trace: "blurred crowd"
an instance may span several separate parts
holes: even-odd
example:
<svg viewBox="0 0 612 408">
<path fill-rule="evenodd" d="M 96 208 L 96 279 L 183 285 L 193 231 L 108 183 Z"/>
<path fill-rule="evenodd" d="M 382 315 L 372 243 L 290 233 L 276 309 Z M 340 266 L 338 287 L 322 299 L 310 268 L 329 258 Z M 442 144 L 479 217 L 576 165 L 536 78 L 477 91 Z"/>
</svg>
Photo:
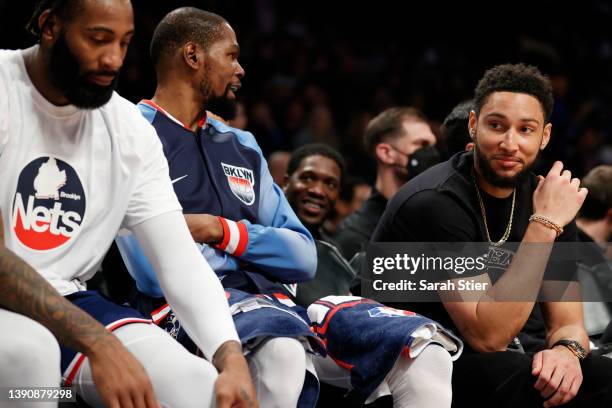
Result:
<svg viewBox="0 0 612 408">
<path fill-rule="evenodd" d="M 128 54 L 119 87 L 122 95 L 135 102 L 152 95 L 155 79 L 148 54 L 148 44 L 155 25 L 166 12 L 179 6 L 192 5 L 221 14 L 235 27 L 242 47 L 240 60 L 246 71 L 238 107 L 229 109 L 235 126 L 253 132 L 267 157 L 278 151 L 290 151 L 306 143 L 322 142 L 340 150 L 348 162 L 349 174 L 369 182 L 373 181 L 376 167 L 363 148 L 363 132 L 369 120 L 386 108 L 399 105 L 417 107 L 429 118 L 443 157 L 446 144 L 440 125 L 455 105 L 470 98 L 476 81 L 488 67 L 505 62 L 523 62 L 536 65 L 551 78 L 555 95 L 552 142 L 542 156 L 537 172 L 549 168 L 553 160 L 560 159 L 579 177 L 598 164 L 612 163 L 612 32 L 608 24 L 612 16 L 612 3 L 602 0 L 575 5 L 544 1 L 535 4 L 519 2 L 500 10 L 490 10 L 477 3 L 447 5 L 410 2 L 402 6 L 396 2 L 381 1 L 376 4 L 314 1 L 292 2 L 269 0 L 163 1 L 133 0 L 137 32 Z M 27 20 L 32 2 L 11 2 L 0 0 L 0 9 L 2 48 L 14 48 L 32 43 L 19 23 Z"/>
</svg>

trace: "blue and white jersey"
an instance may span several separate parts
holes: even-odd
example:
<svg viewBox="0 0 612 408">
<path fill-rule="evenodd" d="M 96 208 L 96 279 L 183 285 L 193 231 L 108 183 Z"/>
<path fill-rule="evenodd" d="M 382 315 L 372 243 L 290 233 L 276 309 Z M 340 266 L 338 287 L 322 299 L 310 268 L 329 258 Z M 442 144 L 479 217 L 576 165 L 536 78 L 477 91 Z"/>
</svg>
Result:
<svg viewBox="0 0 612 408">
<path fill-rule="evenodd" d="M 315 275 L 317 255 L 313 238 L 294 213 L 280 188 L 273 181 L 262 153 L 252 133 L 233 128 L 208 117 L 195 132 L 187 128 L 151 101 L 142 101 L 138 106 L 144 116 L 158 132 L 169 166 L 170 176 L 176 194 L 186 214 L 211 214 L 219 216 L 224 229 L 224 240 L 218 245 L 214 246 L 198 244 L 203 255 L 221 279 L 235 272 L 241 271 L 255 279 L 257 288 L 265 286 L 270 282 L 291 283 L 309 280 Z M 117 242 L 128 267 L 140 291 L 150 296 L 161 297 L 162 293 L 156 278 L 136 241 L 131 235 L 117 237 Z"/>
</svg>

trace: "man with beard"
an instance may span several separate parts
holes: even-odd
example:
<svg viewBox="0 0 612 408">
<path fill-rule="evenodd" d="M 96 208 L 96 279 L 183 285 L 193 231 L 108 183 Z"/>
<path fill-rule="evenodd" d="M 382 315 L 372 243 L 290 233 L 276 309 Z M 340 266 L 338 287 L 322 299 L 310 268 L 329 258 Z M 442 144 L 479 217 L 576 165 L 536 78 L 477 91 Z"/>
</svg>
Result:
<svg viewBox="0 0 612 408">
<path fill-rule="evenodd" d="M 328 145 L 316 143 L 303 146 L 295 150 L 289 160 L 284 182 L 286 196 L 301 222 L 316 239 L 332 243 L 331 238 L 326 235 L 322 228 L 325 221 L 330 215 L 339 196 L 341 189 L 345 184 L 346 170 L 346 164 L 340 153 Z"/>
<path fill-rule="evenodd" d="M 313 302 L 327 295 L 345 295 L 350 294 L 350 286 L 355 277 L 354 271 L 338 251 L 333 241 L 328 237 L 323 228 L 324 223 L 333 210 L 342 188 L 345 183 L 346 167 L 345 162 L 340 153 L 328 145 L 316 143 L 302 146 L 294 151 L 290 158 L 284 178 L 284 190 L 288 201 L 298 218 L 314 238 L 317 249 L 317 271 L 313 280 L 299 284 L 296 291 L 296 302 L 300 305 L 307 307 Z"/>
<path fill-rule="evenodd" d="M 136 107 L 112 91 L 134 30 L 132 7 L 128 0 L 54 0 L 40 1 L 29 25 L 40 43 L 26 50 L 0 51 L 0 208 L 7 219 L 0 243 L 0 321 L 5 329 L 0 345 L 0 385 L 10 387 L 60 385 L 58 346 L 41 324 L 47 327 L 61 344 L 61 367 L 64 385 L 73 385 L 88 405 L 158 407 L 157 399 L 166 406 L 211 406 L 216 390 L 218 406 L 256 406 L 249 374 L 222 288 L 212 270 L 194 247 L 169 179 L 167 163 L 154 129 L 143 119 Z M 120 227 L 131 228 L 149 255 L 164 292 L 205 355 L 212 360 L 220 375 L 209 362 L 191 355 L 136 310 L 112 303 L 95 291 L 86 291 L 86 281 L 94 275 Z"/>
<path fill-rule="evenodd" d="M 284 284 L 312 280 L 316 266 L 316 251 L 312 236 L 300 222 L 278 185 L 274 184 L 261 150 L 252 134 L 226 125 L 206 114 L 206 110 L 217 97 L 234 99 L 244 72 L 238 61 L 239 46 L 233 29 L 221 16 L 193 8 L 187 7 L 175 10 L 164 17 L 155 30 L 151 44 L 151 54 L 159 81 L 154 97 L 139 104 L 141 111 L 157 130 L 168 160 L 175 191 L 183 207 L 193 238 L 225 287 L 238 332 L 246 350 L 261 405 L 267 407 L 311 407 L 315 405 L 318 391 L 312 357 L 313 352 L 325 353 L 324 342 L 315 334 L 305 309 L 294 304 L 291 298 L 293 294 Z M 334 340 L 336 323 L 322 324 L 320 332 L 332 339 L 326 345 L 336 345 L 361 363 L 353 372 L 365 397 L 394 392 L 398 407 L 442 407 L 450 405 L 450 379 L 451 357 L 442 347 L 432 346 L 394 365 L 411 340 L 411 334 L 424 323 L 436 342 L 446 334 L 425 318 L 377 319 L 378 323 L 393 323 L 397 335 L 383 338 L 365 336 L 369 342 L 344 347 L 352 338 L 344 335 L 345 342 Z M 141 293 L 137 299 L 138 307 L 173 334 L 182 345 L 197 353 L 196 349 L 165 300 L 144 256 L 130 235 L 118 237 L 118 246 Z M 351 373 L 328 358 L 325 362 L 342 371 L 344 383 L 350 385 Z M 378 351 L 378 360 L 358 351 L 358 346 L 369 347 L 369 351 Z M 367 315 L 367 310 L 383 306 L 363 301 L 360 312 Z M 433 378 L 424 385 L 414 381 L 425 373 Z M 456 352 L 460 348 L 451 339 L 449 348 Z M 328 182 L 337 189 L 338 181 L 332 176 Z M 418 383 L 421 392 L 413 392 Z M 388 372 L 393 378 L 386 382 Z"/>
<path fill-rule="evenodd" d="M 245 71 L 238 62 L 239 48 L 233 28 L 220 16 L 194 8 L 187 7 L 171 11 L 156 27 L 150 47 L 158 82 L 154 97 L 138 104 L 142 113 L 156 129 L 169 164 L 171 178 L 193 238 L 227 290 L 238 333 L 248 354 L 260 405 L 268 407 L 310 406 L 316 401 L 317 381 L 307 370 L 313 371 L 305 350 L 320 346 L 304 320 L 285 304 L 290 302 L 281 282 L 298 282 L 312 278 L 317 263 L 312 237 L 296 218 L 279 187 L 273 183 L 264 158 L 252 134 L 230 127 L 206 115 L 206 108 L 227 106 L 225 99 L 234 99 Z M 173 334 L 189 351 L 198 352 L 192 340 L 181 326 L 183 320 L 174 318 L 174 310 L 167 306 L 160 286 L 139 249 L 134 251 L 133 236 L 118 237 L 117 243 L 141 294 L 134 304 Z M 252 295 L 265 293 L 268 297 Z"/>
<path fill-rule="evenodd" d="M 344 257 L 349 260 L 356 254 L 365 249 L 365 244 L 369 241 L 384 210 L 388 201 L 410 177 L 410 158 L 417 150 L 427 147 L 433 150 L 436 143 L 436 138 L 423 113 L 413 107 L 393 107 L 382 112 L 369 122 L 364 135 L 366 150 L 375 158 L 377 165 L 377 171 L 375 183 L 369 197 L 355 213 L 345 219 L 338 227 L 335 239 Z"/>
<path fill-rule="evenodd" d="M 404 186 L 390 202 L 373 237 L 374 242 L 410 241 L 417 242 L 488 242 L 490 250 L 503 251 L 510 259 L 502 274 L 488 290 L 476 293 L 478 301 L 448 301 L 442 296 L 442 303 L 414 303 L 414 311 L 425 313 L 457 331 L 467 343 L 466 351 L 453 366 L 453 406 L 551 407 L 567 403 L 580 407 L 610 406 L 610 384 L 612 361 L 588 354 L 589 341 L 584 328 L 580 302 L 535 302 L 549 261 L 551 246 L 545 243 L 576 241 L 575 216 L 588 193 L 559 161 L 554 164 L 546 177 L 535 177 L 529 171 L 540 151 L 546 147 L 551 134 L 550 117 L 553 101 L 550 83 L 535 67 L 509 64 L 495 67 L 485 73 L 475 91 L 475 109 L 470 114 L 469 127 L 475 151 L 458 153 L 449 160 L 428 170 Z M 522 242 L 515 253 L 502 246 L 506 242 Z M 487 262 L 489 273 L 495 265 L 495 259 Z M 521 346 L 526 353 L 513 351 Z M 568 289 L 575 289 L 575 283 L 570 282 Z"/>
</svg>

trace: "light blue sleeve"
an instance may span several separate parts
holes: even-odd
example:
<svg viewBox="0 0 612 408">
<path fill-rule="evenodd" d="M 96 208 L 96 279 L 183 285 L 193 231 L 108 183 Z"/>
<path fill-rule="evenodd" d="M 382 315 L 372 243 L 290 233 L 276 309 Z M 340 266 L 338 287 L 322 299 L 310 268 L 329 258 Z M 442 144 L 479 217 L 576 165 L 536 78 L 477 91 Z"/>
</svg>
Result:
<svg viewBox="0 0 612 408">
<path fill-rule="evenodd" d="M 281 188 L 274 183 L 263 155 L 252 134 L 232 129 L 242 144 L 253 149 L 259 153 L 261 160 L 259 195 L 260 193 L 258 223 L 251 223 L 245 220 L 240 220 L 247 226 L 248 236 L 248 244 L 240 259 L 253 264 L 281 282 L 293 283 L 311 280 L 315 275 L 317 263 L 316 247 L 312 236 L 299 220 L 287 200 Z"/>
<path fill-rule="evenodd" d="M 115 240 L 123 260 L 139 291 L 151 297 L 163 297 L 162 291 L 153 269 L 134 235 L 128 232 L 122 233 L 115 238 Z M 238 269 L 238 260 L 222 251 L 205 244 L 194 243 L 206 260 L 216 274 L 221 278 L 228 273 Z"/>
<path fill-rule="evenodd" d="M 134 235 L 126 232 L 124 235 L 123 230 L 115 240 L 123 260 L 130 274 L 135 281 L 138 290 L 147 295 L 153 297 L 163 297 L 162 291 L 153 269 Z"/>
</svg>

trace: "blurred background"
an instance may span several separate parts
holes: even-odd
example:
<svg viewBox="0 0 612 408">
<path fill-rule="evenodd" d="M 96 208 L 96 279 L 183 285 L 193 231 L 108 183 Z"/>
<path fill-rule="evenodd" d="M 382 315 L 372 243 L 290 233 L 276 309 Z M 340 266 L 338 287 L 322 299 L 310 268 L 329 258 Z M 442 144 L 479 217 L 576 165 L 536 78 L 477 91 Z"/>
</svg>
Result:
<svg viewBox="0 0 612 408">
<path fill-rule="evenodd" d="M 353 175 L 372 181 L 375 169 L 362 148 L 363 130 L 369 120 L 383 109 L 396 105 L 409 105 L 421 109 L 429 119 L 442 147 L 445 140 L 438 127 L 455 105 L 471 97 L 477 81 L 487 68 L 499 63 L 524 62 L 536 65 L 551 78 L 555 94 L 552 141 L 541 159 L 538 170 L 547 168 L 553 160 L 562 159 L 576 176 L 581 176 L 597 164 L 612 163 L 612 1 L 598 1 L 564 4 L 552 1 L 494 3 L 379 1 L 365 3 L 341 1 L 225 0 L 213 1 L 133 0 L 137 33 L 130 47 L 119 85 L 119 93 L 134 102 L 153 96 L 155 79 L 148 54 L 148 46 L 153 29 L 162 16 L 176 7 L 191 5 L 223 15 L 235 29 L 242 49 L 240 60 L 246 71 L 234 125 L 253 131 L 266 156 L 278 150 L 290 151 L 301 144 L 315 141 L 327 143 L 343 151 Z M 33 41 L 23 28 L 32 13 L 34 1 L 0 1 L 0 48 L 28 47 Z"/>
</svg>

